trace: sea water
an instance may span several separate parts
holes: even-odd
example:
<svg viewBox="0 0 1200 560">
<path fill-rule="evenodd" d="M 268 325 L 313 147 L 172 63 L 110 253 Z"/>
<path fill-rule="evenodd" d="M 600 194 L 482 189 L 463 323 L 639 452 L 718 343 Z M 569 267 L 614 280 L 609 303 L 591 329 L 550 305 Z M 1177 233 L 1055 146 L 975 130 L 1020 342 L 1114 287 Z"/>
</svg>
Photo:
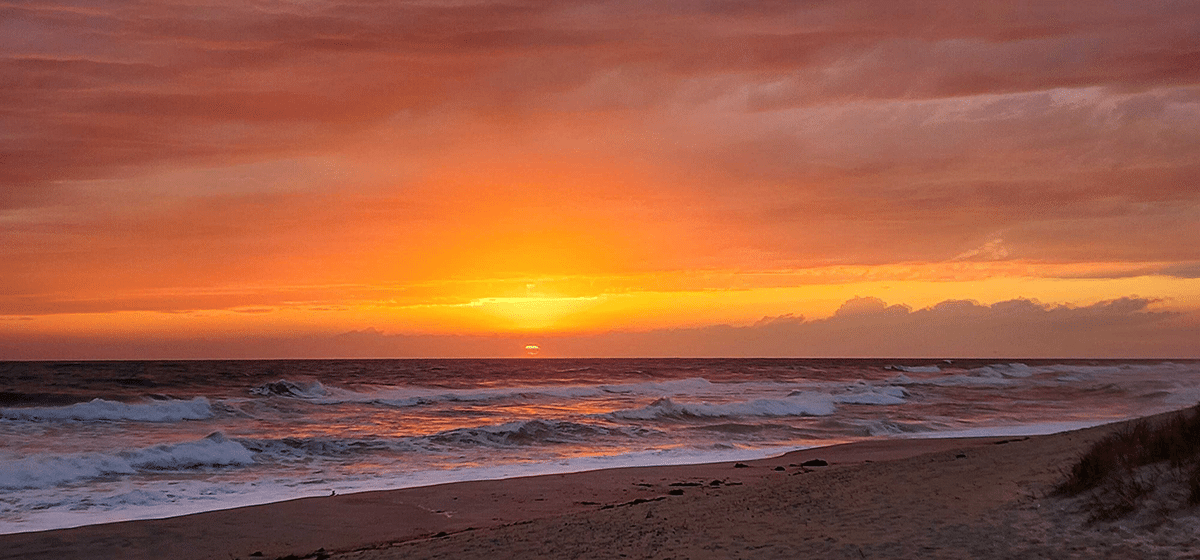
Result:
<svg viewBox="0 0 1200 560">
<path fill-rule="evenodd" d="M 161 517 L 310 496 L 612 467 L 753 459 L 802 448 L 873 438 L 1035 434 L 1071 429 L 1181 408 L 1200 402 L 1200 362 L 1059 360 L 565 359 L 509 360 L 366 360 L 0 363 L 0 534 Z"/>
</svg>

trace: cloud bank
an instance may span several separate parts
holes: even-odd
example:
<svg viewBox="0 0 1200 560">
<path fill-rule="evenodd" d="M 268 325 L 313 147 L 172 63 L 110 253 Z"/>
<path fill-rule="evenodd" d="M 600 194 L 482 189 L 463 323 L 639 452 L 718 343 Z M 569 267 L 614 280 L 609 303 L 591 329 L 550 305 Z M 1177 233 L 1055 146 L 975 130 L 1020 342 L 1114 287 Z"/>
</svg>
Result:
<svg viewBox="0 0 1200 560">
<path fill-rule="evenodd" d="M 538 0 L 397 1 L 65 0 L 0 3 L 0 321 L 35 317 L 21 333 L 69 333 L 88 356 L 145 346 L 149 355 L 203 355 L 198 341 L 103 342 L 132 315 L 182 311 L 280 309 L 277 332 L 314 332 L 324 309 L 371 308 L 322 331 L 377 328 L 396 333 L 411 317 L 384 312 L 522 295 L 526 283 L 572 283 L 551 297 L 673 292 L 672 278 L 733 270 L 688 292 L 758 290 L 764 299 L 798 272 L 852 268 L 863 279 L 927 281 L 860 292 L 925 305 L 941 297 L 975 297 L 988 302 L 1020 296 L 1080 304 L 1132 294 L 1161 299 L 1183 313 L 1196 309 L 1200 243 L 1200 14 L 1193 2 L 893 0 L 754 1 Z M 950 307 L 837 316 L 824 322 L 778 319 L 755 326 L 551 338 L 565 353 L 831 355 L 1103 352 L 1128 346 L 1113 335 L 1089 347 L 1087 332 L 1142 332 L 1149 346 L 1195 333 L 1187 318 L 1137 310 L 1123 320 L 1154 318 L 1146 325 L 1057 323 L 1082 310 L 1031 304 L 1021 329 L 1001 323 L 1004 310 Z M 212 321 L 205 334 L 214 355 L 300 355 L 310 345 L 329 355 L 507 355 L 511 339 L 350 336 L 344 350 L 330 340 L 255 339 L 261 347 L 228 338 L 243 323 Z M 733 321 L 798 310 L 783 297 L 732 318 L 680 320 L 680 326 Z M 952 326 L 957 312 L 997 327 L 967 336 Z M 1092 293 L 1064 295 L 1057 278 L 1094 279 Z M 998 281 L 963 296 L 927 283 Z M 638 322 L 624 315 L 586 328 Z M 830 273 L 829 287 L 858 281 Z M 827 307 L 852 292 L 817 298 Z M 1018 290 L 1026 279 L 1041 279 L 1038 289 Z M 947 338 L 937 347 L 916 333 Z M 604 277 L 638 278 L 605 286 Z"/>
<path fill-rule="evenodd" d="M 793 316 L 768 317 L 748 327 L 720 325 L 700 328 L 613 332 L 588 335 L 456 336 L 386 334 L 373 328 L 327 336 L 268 338 L 181 339 L 176 341 L 18 338 L 0 339 L 0 359 L 178 359 L 494 357 L 521 357 L 527 344 L 539 344 L 542 357 L 961 357 L 1036 358 L 1040 357 L 1151 358 L 1200 358 L 1200 315 L 1149 310 L 1153 302 L 1142 298 L 1124 298 L 1082 307 L 1043 304 L 1021 299 L 983 305 L 969 301 L 949 301 L 918 310 L 872 298 L 856 298 L 845 302 L 833 317 L 813 321 Z"/>
<path fill-rule="evenodd" d="M 263 5 L 221 1 L 190 3 L 130 1 L 110 10 L 83 3 L 0 5 L 0 99 L 5 125 L 0 141 L 0 225 L 17 290 L 58 281 L 40 271 L 72 264 L 95 277 L 108 262 L 121 262 L 119 283 L 179 284 L 203 274 L 225 283 L 252 272 L 301 243 L 320 261 L 382 236 L 399 245 L 394 228 L 448 230 L 461 221 L 445 199 L 476 200 L 471 169 L 504 182 L 547 183 L 535 188 L 484 184 L 480 189 L 513 188 L 512 198 L 551 201 L 527 212 L 545 218 L 575 206 L 639 227 L 667 224 L 664 240 L 689 242 L 695 249 L 638 255 L 668 268 L 732 262 L 736 265 L 938 261 L 968 254 L 1061 261 L 1111 260 L 1200 261 L 1200 160 L 1200 66 L 1195 64 L 1200 14 L 1186 2 L 974 2 L 943 0 L 901 6 L 882 0 L 811 2 L 372 2 L 345 0 Z M 160 279 L 147 261 L 165 261 L 181 273 Z M 714 227 L 728 232 L 718 244 L 699 233 Z M 1004 251 L 986 248 L 1000 231 Z M 619 179 L 596 175 L 612 167 Z M 624 180 L 625 188 L 594 182 Z M 610 204 L 619 193 L 629 205 Z"/>
</svg>

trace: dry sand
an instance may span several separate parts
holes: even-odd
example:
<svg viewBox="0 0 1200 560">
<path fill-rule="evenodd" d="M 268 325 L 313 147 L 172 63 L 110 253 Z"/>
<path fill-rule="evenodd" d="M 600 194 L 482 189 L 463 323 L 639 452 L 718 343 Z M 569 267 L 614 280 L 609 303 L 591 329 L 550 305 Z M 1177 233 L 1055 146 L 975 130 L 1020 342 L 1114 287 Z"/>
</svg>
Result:
<svg viewBox="0 0 1200 560">
<path fill-rule="evenodd" d="M 1114 425 L 1035 437 L 869 441 L 796 452 L 777 458 L 734 463 L 616 469 L 314 498 L 159 520 L 119 523 L 53 531 L 0 536 L 0 558 L 158 558 L 207 559 L 300 557 L 349 559 L 656 558 L 1200 558 L 1200 513 L 1195 509 L 1169 514 L 1151 514 L 1112 523 L 1088 524 L 1081 500 L 1046 496 L 1070 462 Z M 815 457 L 829 462 L 829 466 L 806 468 L 797 465 Z"/>
</svg>

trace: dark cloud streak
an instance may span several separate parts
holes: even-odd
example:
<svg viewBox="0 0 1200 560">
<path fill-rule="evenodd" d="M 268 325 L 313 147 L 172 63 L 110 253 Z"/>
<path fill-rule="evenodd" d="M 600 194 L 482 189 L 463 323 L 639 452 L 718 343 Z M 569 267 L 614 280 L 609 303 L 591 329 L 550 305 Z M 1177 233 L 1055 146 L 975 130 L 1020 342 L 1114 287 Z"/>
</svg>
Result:
<svg viewBox="0 0 1200 560">
<path fill-rule="evenodd" d="M 539 73 L 519 82 L 522 95 L 542 98 L 582 84 L 589 77 L 623 68 L 642 68 L 671 91 L 689 80 L 736 74 L 741 85 L 792 79 L 792 87 L 750 97 L 749 107 L 761 109 L 853 99 L 913 99 L 1040 90 L 1058 87 L 1105 86 L 1132 89 L 1195 83 L 1200 73 L 1194 40 L 1198 17 L 1184 7 L 1154 4 L 1140 9 L 1119 3 L 1015 3 L 999 8 L 968 2 L 934 2 L 902 6 L 884 2 L 754 3 L 484 3 L 461 5 L 349 2 L 270 8 L 222 2 L 194 5 L 133 2 L 116 6 L 40 7 L 21 5 L 3 7 L 7 20 L 24 25 L 29 38 L 0 63 L 5 111 L 19 143 L 84 154 L 48 161 L 26 154 L 24 170 L 10 173 L 8 180 L 30 182 L 105 175 L 104 165 L 146 164 L 205 152 L 169 130 L 179 116 L 196 119 L 183 125 L 200 130 L 230 122 L 266 127 L 281 119 L 315 124 L 377 122 L 398 111 L 447 103 L 501 110 L 516 100 L 489 87 L 497 74 L 530 58 L 543 58 L 570 79 L 564 82 Z M 110 141 L 101 131 L 70 124 L 79 115 L 106 115 L 116 111 L 133 119 L 116 125 L 126 131 L 155 130 L 155 136 L 140 150 L 88 158 L 86 146 Z M 257 146 L 233 145 L 230 154 L 260 150 L 265 156 L 294 141 L 285 134 Z"/>
</svg>

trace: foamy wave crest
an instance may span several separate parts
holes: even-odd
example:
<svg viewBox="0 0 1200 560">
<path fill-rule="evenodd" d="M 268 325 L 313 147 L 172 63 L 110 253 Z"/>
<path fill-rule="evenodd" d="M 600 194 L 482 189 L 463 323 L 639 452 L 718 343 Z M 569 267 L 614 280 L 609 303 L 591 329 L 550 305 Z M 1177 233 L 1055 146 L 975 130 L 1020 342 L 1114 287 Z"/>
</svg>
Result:
<svg viewBox="0 0 1200 560">
<path fill-rule="evenodd" d="M 308 438 L 288 438 L 264 440 L 260 439 L 238 438 L 236 441 L 253 453 L 265 455 L 271 459 L 298 460 L 320 457 L 345 457 L 361 454 L 396 450 L 399 446 L 395 440 L 375 439 L 343 439 L 323 437 L 310 437 Z"/>
<path fill-rule="evenodd" d="M 845 388 L 843 392 L 835 394 L 831 397 L 836 404 L 886 405 L 898 405 L 906 402 L 907 391 L 902 387 L 893 385 L 877 386 L 860 380 L 856 383 Z"/>
<path fill-rule="evenodd" d="M 617 395 L 642 395 L 656 397 L 694 394 L 698 392 L 733 390 L 745 384 L 714 384 L 702 378 L 691 378 L 672 381 L 601 385 L 542 385 L 471 389 L 448 389 L 384 386 L 354 390 L 324 386 L 319 383 L 303 384 L 282 380 L 254 388 L 250 392 L 261 395 L 274 395 L 306 399 L 318 404 L 363 403 L 402 408 L 448 403 L 478 403 L 518 399 L 526 400 L 535 399 L 569 400 Z"/>
<path fill-rule="evenodd" d="M 685 394 L 690 394 L 727 388 L 736 388 L 747 385 L 755 385 L 751 383 L 715 383 L 700 377 L 695 377 L 668 381 L 610 385 L 603 385 L 598 387 L 606 393 L 627 394 L 640 394 L 654 396 L 665 396 Z"/>
<path fill-rule="evenodd" d="M 530 446 L 550 444 L 570 444 L 602 437 L 625 436 L 641 436 L 651 432 L 647 430 L 633 430 L 636 434 L 627 429 L 565 421 L 535 419 L 501 424 L 450 430 L 422 438 L 435 445 L 446 445 L 457 448 L 465 445 L 495 447 Z"/>
<path fill-rule="evenodd" d="M 889 365 L 884 369 L 887 369 L 909 373 L 938 373 L 942 371 L 940 367 L 935 365 L 922 366 Z"/>
<path fill-rule="evenodd" d="M 593 443 L 602 438 L 631 438 L 657 434 L 655 430 L 640 428 L 607 426 L 596 424 L 556 420 L 532 419 L 499 424 L 453 429 L 426 435 L 395 438 L 353 438 L 345 439 L 321 437 L 270 439 L 236 439 L 242 446 L 254 453 L 260 461 L 293 461 L 317 458 L 343 458 L 361 454 L 457 450 L 466 447 L 508 447 L 582 443 Z"/>
<path fill-rule="evenodd" d="M 126 421 L 149 422 L 174 422 L 186 420 L 203 420 L 213 417 L 214 413 L 208 399 L 203 397 L 198 397 L 188 400 L 168 400 L 137 403 L 125 403 L 97 398 L 85 403 L 78 403 L 67 406 L 57 407 L 0 408 L 0 418 L 15 420 L 40 421 Z"/>
<path fill-rule="evenodd" d="M 864 428 L 867 434 L 871 436 L 881 436 L 906 435 L 933 431 L 934 428 L 921 423 L 893 421 L 891 420 L 881 420 L 866 424 Z"/>
<path fill-rule="evenodd" d="M 990 364 L 966 369 L 932 366 L 889 366 L 887 368 L 903 372 L 887 381 L 896 385 L 929 385 L 945 387 L 962 386 L 995 387 L 1018 385 L 1031 378 L 1039 378 L 1044 381 L 1067 383 L 1090 380 L 1107 376 L 1137 374 L 1144 377 L 1173 375 L 1179 373 L 1192 373 L 1198 369 L 1194 365 L 1173 363 L 1100 365 L 1056 363 L 1030 365 L 1019 362 Z M 947 375 L 911 378 L 903 373 L 939 373 Z"/>
<path fill-rule="evenodd" d="M 760 399 L 749 401 L 717 404 L 703 403 L 678 403 L 669 398 L 661 398 L 644 407 L 616 411 L 609 413 L 612 418 L 637 420 L 704 418 L 757 417 L 814 416 L 825 416 L 833 414 L 835 408 L 833 396 L 814 393 L 802 393 L 792 395 L 782 399 Z"/>
<path fill-rule="evenodd" d="M 1039 368 L 1033 368 L 1023 363 L 1005 363 L 988 365 L 965 370 L 960 370 L 956 373 L 938 376 L 912 378 L 902 373 L 888 380 L 887 383 L 894 385 L 929 385 L 941 387 L 1000 387 L 1018 384 L 1024 379 L 1054 370 Z M 901 370 L 909 373 L 923 373 L 917 368 L 910 368 Z M 946 371 L 939 368 L 940 372 L 949 373 L 954 370 Z M 902 369 L 896 366 L 892 369 Z"/>
<path fill-rule="evenodd" d="M 970 370 L 970 373 L 981 377 L 996 378 L 1023 378 L 1030 377 L 1040 372 L 1023 363 L 1010 363 L 1008 364 L 994 364 Z"/>
<path fill-rule="evenodd" d="M 91 479 L 145 472 L 182 471 L 213 467 L 241 466 L 255 463 L 251 452 L 240 444 L 226 438 L 219 432 L 199 440 L 175 444 L 167 444 L 113 453 L 88 453 L 65 455 L 31 457 L 0 463 L 0 488 L 12 489 L 45 488 Z"/>
<path fill-rule="evenodd" d="M 306 399 L 315 399 L 329 396 L 330 392 L 319 381 L 303 382 L 298 382 L 282 379 L 281 380 L 264 384 L 250 389 L 250 394 L 265 396 L 279 396 Z"/>
<path fill-rule="evenodd" d="M 1032 366 L 1018 362 L 1016 363 L 992 364 L 969 370 L 970 375 L 993 378 L 1024 378 L 1047 374 L 1092 376 L 1118 374 L 1131 371 L 1148 372 L 1146 373 L 1159 372 L 1165 373 L 1175 370 L 1175 364 L 1133 365 L 1126 364 L 1120 365 L 1090 365 L 1068 364 L 1052 364 Z"/>
</svg>

